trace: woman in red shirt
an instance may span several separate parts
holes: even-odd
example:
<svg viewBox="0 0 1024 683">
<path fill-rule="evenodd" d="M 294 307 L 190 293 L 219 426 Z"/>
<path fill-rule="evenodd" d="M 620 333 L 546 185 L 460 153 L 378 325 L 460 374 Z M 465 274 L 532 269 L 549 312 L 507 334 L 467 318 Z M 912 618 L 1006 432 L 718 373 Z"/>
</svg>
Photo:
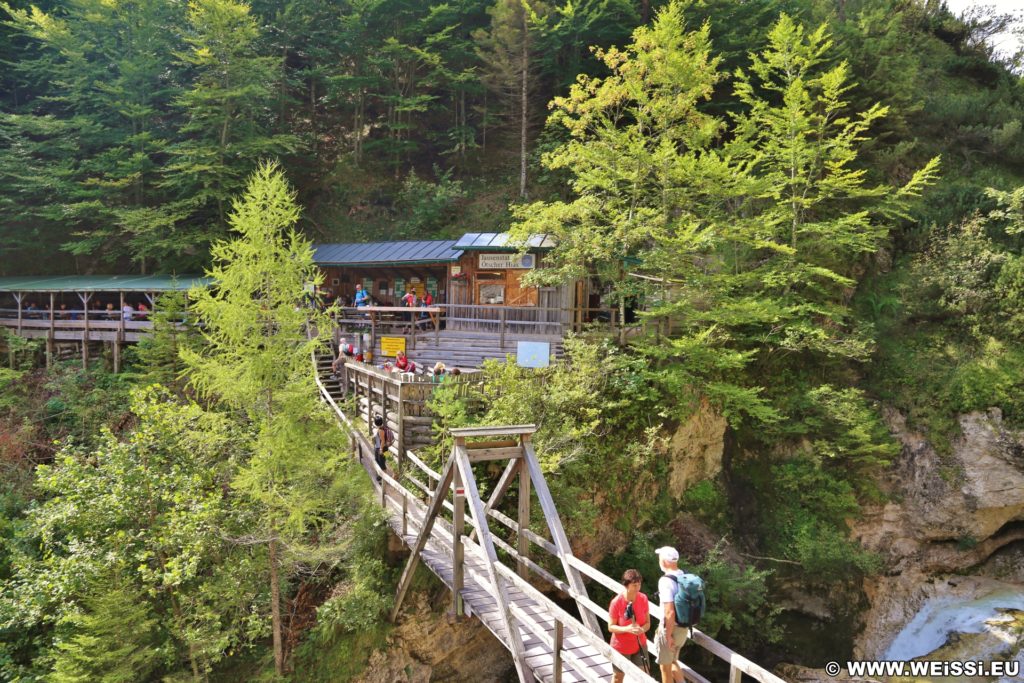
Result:
<svg viewBox="0 0 1024 683">
<path fill-rule="evenodd" d="M 644 671 L 649 673 L 646 633 L 650 628 L 649 603 L 647 596 L 639 590 L 642 582 L 642 577 L 636 569 L 627 569 L 621 579 L 626 590 L 611 601 L 609 608 L 609 630 L 611 634 L 611 645 L 616 651 L 625 656 Z M 613 683 L 623 683 L 624 672 L 613 666 Z"/>
</svg>

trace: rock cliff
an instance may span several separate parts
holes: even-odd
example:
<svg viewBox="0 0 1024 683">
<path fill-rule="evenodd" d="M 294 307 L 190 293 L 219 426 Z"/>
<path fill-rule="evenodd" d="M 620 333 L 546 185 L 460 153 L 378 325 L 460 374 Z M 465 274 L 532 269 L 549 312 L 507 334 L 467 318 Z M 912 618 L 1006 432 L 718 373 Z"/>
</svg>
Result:
<svg viewBox="0 0 1024 683">
<path fill-rule="evenodd" d="M 940 598 L 969 600 L 992 588 L 987 578 L 958 576 L 965 573 L 982 573 L 993 557 L 1013 551 L 1024 542 L 1024 434 L 1005 428 L 998 408 L 984 413 L 972 413 L 960 417 L 961 436 L 953 442 L 950 455 L 939 455 L 923 435 L 909 429 L 903 416 L 891 409 L 886 416 L 891 430 L 904 447 L 887 485 L 891 501 L 870 510 L 853 525 L 853 533 L 864 546 L 883 555 L 889 568 L 887 575 L 869 580 L 864 587 L 871 606 L 865 617 L 865 627 L 855 646 L 855 656 L 874 659 L 884 655 L 898 632 L 907 625 L 928 601 Z M 1024 594 L 1024 568 L 1018 576 L 1004 571 L 1000 579 L 1018 582 Z"/>
<path fill-rule="evenodd" d="M 398 626 L 394 629 L 386 642 L 370 656 L 368 667 L 353 683 L 426 683 L 474 681 L 480 683 L 512 683 L 517 680 L 513 663 L 505 648 L 479 621 L 472 619 L 452 622 L 432 608 L 425 593 L 410 594 L 401 613 Z"/>
</svg>

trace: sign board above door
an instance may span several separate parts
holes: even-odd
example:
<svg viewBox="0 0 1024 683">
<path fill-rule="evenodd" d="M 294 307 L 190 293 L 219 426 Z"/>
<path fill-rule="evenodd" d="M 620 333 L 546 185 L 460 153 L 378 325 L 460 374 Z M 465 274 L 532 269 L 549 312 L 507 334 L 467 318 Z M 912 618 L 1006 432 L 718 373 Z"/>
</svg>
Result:
<svg viewBox="0 0 1024 683">
<path fill-rule="evenodd" d="M 535 267 L 536 257 L 534 254 L 525 254 L 521 255 L 513 253 L 479 253 L 478 267 L 482 270 L 489 269 L 530 269 Z"/>
</svg>

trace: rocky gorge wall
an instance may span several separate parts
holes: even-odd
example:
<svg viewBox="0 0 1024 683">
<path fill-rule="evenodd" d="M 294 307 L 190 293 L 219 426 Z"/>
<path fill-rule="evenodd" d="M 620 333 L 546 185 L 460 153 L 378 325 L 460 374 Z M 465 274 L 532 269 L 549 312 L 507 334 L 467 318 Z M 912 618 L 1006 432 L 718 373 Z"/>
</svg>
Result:
<svg viewBox="0 0 1024 683">
<path fill-rule="evenodd" d="M 913 650 L 926 649 L 948 627 L 947 642 L 959 639 L 956 628 L 972 629 L 958 620 L 994 596 L 1002 596 L 991 608 L 1011 612 L 1024 600 L 1024 433 L 1005 428 L 999 409 L 986 411 L 960 416 L 961 435 L 953 442 L 950 455 L 938 454 L 924 436 L 908 427 L 902 415 L 891 409 L 885 415 L 891 431 L 904 447 L 890 478 L 884 482 L 890 501 L 866 510 L 862 518 L 853 524 L 853 534 L 867 548 L 880 554 L 886 561 L 887 573 L 864 582 L 870 607 L 864 616 L 864 628 L 854 645 L 855 657 L 869 659 L 928 655 Z M 952 611 L 944 623 L 930 623 L 931 633 L 922 632 L 914 645 L 895 640 L 925 609 L 930 613 L 944 606 Z M 988 655 L 1015 656 L 1021 648 L 1009 634 L 1002 652 Z M 979 644 L 974 655 L 982 655 L 991 647 Z"/>
</svg>

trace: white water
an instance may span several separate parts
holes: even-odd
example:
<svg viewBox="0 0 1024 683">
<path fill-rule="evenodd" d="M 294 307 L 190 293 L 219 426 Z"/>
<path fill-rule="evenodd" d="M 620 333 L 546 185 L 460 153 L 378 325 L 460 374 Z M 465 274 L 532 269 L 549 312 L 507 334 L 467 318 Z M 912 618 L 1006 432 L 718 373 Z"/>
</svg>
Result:
<svg viewBox="0 0 1024 683">
<path fill-rule="evenodd" d="M 987 621 L 1006 621 L 1010 618 L 999 613 L 999 608 L 1024 610 L 1024 591 L 1019 587 L 1012 587 L 1005 585 L 979 596 L 943 596 L 930 599 L 892 642 L 883 659 L 907 661 L 924 656 L 943 646 L 952 633 L 992 633 L 1008 645 L 1010 641 Z M 995 653 L 977 653 L 981 658 Z"/>
</svg>

